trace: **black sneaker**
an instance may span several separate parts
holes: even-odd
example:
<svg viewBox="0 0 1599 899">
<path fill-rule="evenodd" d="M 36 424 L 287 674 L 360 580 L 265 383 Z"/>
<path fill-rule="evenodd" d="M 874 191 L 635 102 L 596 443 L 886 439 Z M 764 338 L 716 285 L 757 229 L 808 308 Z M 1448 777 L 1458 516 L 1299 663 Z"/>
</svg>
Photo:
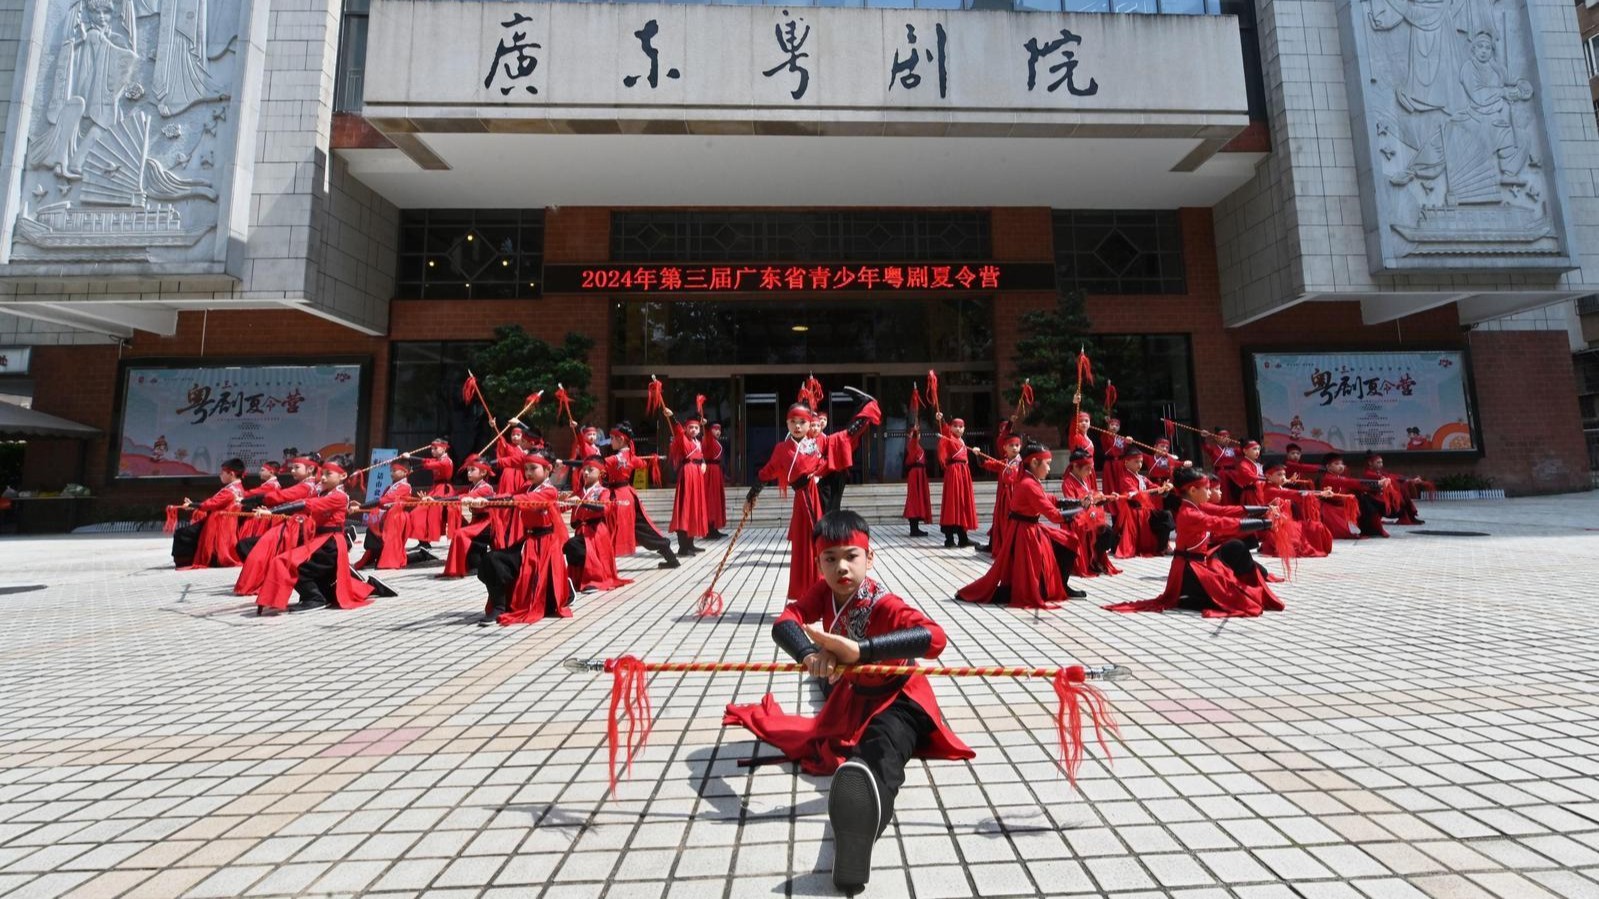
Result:
<svg viewBox="0 0 1599 899">
<path fill-rule="evenodd" d="M 1079 599 L 1086 598 L 1089 594 L 1085 591 L 1067 586 L 1067 596 L 1074 599 Z"/>
<path fill-rule="evenodd" d="M 675 557 L 658 563 L 657 568 L 662 569 L 674 569 L 680 567 L 680 563 Z"/>
<path fill-rule="evenodd" d="M 875 777 L 867 766 L 858 760 L 852 759 L 841 765 L 832 778 L 828 801 L 828 809 L 834 837 L 834 859 L 833 880 L 836 887 L 847 893 L 859 892 L 869 882 L 871 867 L 871 857 L 875 841 L 882 830 L 880 793 Z"/>
<path fill-rule="evenodd" d="M 325 609 L 330 606 L 326 601 L 316 600 L 308 601 L 303 599 L 291 604 L 287 607 L 287 611 L 291 612 L 298 612 L 314 610 Z"/>
<path fill-rule="evenodd" d="M 953 534 L 949 534 L 945 536 L 944 548 L 954 548 L 956 544 Z"/>
</svg>

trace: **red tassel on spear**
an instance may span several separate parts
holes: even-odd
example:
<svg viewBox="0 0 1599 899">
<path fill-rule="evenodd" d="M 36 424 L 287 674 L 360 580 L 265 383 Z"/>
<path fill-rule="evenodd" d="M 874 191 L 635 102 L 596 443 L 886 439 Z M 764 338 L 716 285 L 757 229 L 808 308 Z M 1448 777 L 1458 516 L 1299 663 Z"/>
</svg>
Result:
<svg viewBox="0 0 1599 899">
<path fill-rule="evenodd" d="M 1107 378 L 1104 397 L 1104 402 L 1105 412 L 1108 417 L 1111 414 L 1118 399 L 1118 393 L 1111 380 Z"/>
<path fill-rule="evenodd" d="M 703 394 L 696 394 L 695 403 L 696 412 L 703 421 L 705 415 L 705 411 L 706 396 Z"/>
<path fill-rule="evenodd" d="M 1093 386 L 1095 382 L 1090 359 L 1081 348 L 1077 362 L 1078 378 L 1079 386 L 1083 383 Z"/>
<path fill-rule="evenodd" d="M 1296 567 L 1298 543 L 1301 537 L 1302 526 L 1293 516 L 1288 499 L 1278 499 L 1271 503 L 1268 515 L 1272 523 L 1271 532 L 1274 546 L 1281 561 L 1285 578 L 1292 579 Z"/>
<path fill-rule="evenodd" d="M 474 375 L 469 372 L 468 376 L 463 384 L 461 395 L 463 404 L 471 404 L 479 394 L 479 386 L 477 380 Z"/>
<path fill-rule="evenodd" d="M 170 535 L 176 532 L 179 511 L 184 507 L 176 505 L 167 505 L 165 508 L 165 516 L 163 528 L 163 533 Z"/>
<path fill-rule="evenodd" d="M 1020 391 L 1019 405 L 1022 409 L 1031 410 L 1035 405 L 1035 394 L 1029 378 L 1024 381 Z"/>
<path fill-rule="evenodd" d="M 914 420 L 919 419 L 919 415 L 922 407 L 922 402 L 919 385 L 913 385 L 913 391 L 910 402 L 910 417 Z"/>
<path fill-rule="evenodd" d="M 1172 419 L 1162 417 L 1162 422 L 1165 438 L 1169 444 L 1175 444 L 1176 430 L 1176 424 Z"/>
<path fill-rule="evenodd" d="M 563 384 L 558 383 L 558 387 L 555 396 L 557 404 L 557 420 L 575 421 L 572 412 L 571 399 Z"/>
<path fill-rule="evenodd" d="M 813 409 L 820 410 L 826 400 L 826 394 L 820 381 L 813 376 L 815 375 L 808 375 L 805 388 L 811 398 L 811 404 Z"/>
<path fill-rule="evenodd" d="M 647 417 L 652 416 L 658 411 L 665 407 L 664 398 L 664 385 L 652 373 L 647 392 L 645 413 Z"/>
<path fill-rule="evenodd" d="M 848 675 L 1050 678 L 1057 697 L 1055 724 L 1060 753 L 1059 764 L 1072 785 L 1084 754 L 1083 723 L 1085 711 L 1097 741 L 1108 758 L 1110 754 L 1103 732 L 1120 737 L 1110 702 L 1088 680 L 1115 681 L 1131 672 L 1117 665 L 1089 667 L 1078 665 L 1048 668 L 1010 667 L 933 667 L 886 664 L 839 665 L 838 672 Z M 675 663 L 646 663 L 631 655 L 609 660 L 568 659 L 562 664 L 569 672 L 605 671 L 614 675 L 607 729 L 611 789 L 614 794 L 617 778 L 617 757 L 622 756 L 627 773 L 631 773 L 631 761 L 644 746 L 652 725 L 646 674 L 652 672 L 715 673 L 733 672 L 804 673 L 807 667 L 798 663 L 687 662 Z M 627 717 L 627 743 L 621 743 L 621 715 Z"/>
<path fill-rule="evenodd" d="M 933 370 L 929 370 L 926 381 L 926 394 L 927 404 L 933 408 L 935 412 L 940 411 L 939 395 L 938 394 L 939 382 L 936 374 Z"/>
</svg>

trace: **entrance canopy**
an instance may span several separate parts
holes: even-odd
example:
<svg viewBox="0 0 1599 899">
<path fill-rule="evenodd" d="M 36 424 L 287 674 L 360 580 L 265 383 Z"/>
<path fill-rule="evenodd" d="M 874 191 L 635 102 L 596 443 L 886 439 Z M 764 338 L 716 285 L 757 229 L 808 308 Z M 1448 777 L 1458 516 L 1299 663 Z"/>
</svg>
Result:
<svg viewBox="0 0 1599 899">
<path fill-rule="evenodd" d="M 96 428 L 6 402 L 0 402 L 0 439 L 55 438 L 69 438 L 84 439 L 100 436 L 103 432 Z"/>
</svg>

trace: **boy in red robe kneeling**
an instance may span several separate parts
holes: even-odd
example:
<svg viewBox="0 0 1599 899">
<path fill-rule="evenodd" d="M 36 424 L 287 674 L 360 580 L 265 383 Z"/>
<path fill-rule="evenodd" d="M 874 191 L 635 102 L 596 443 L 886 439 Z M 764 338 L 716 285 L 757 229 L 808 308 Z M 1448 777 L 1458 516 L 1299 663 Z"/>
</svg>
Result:
<svg viewBox="0 0 1599 899">
<path fill-rule="evenodd" d="M 776 643 L 814 676 L 828 679 L 834 686 L 816 718 L 786 714 L 770 693 L 757 705 L 728 705 L 723 724 L 743 726 L 813 775 L 833 775 L 827 803 L 835 841 L 834 884 L 842 890 L 856 893 L 869 881 L 873 845 L 886 828 L 905 777 L 905 764 L 913 757 L 961 761 L 976 756 L 945 724 L 927 677 L 842 676 L 837 665 L 902 662 L 939 657 L 947 642 L 943 628 L 867 576 L 873 562 L 867 522 L 858 514 L 847 510 L 825 514 L 812 532 L 821 579 L 784 610 L 771 630 Z"/>
<path fill-rule="evenodd" d="M 564 521 L 557 506 L 560 496 L 550 478 L 555 464 L 551 453 L 541 448 L 525 453 L 523 474 L 526 491 L 513 496 L 507 523 L 509 547 L 489 553 L 480 564 L 477 575 L 488 593 L 482 627 L 494 622 L 504 625 L 534 623 L 547 616 L 570 617 L 571 586 L 567 573 L 563 550 L 568 539 Z"/>
<path fill-rule="evenodd" d="M 345 523 L 352 504 L 343 487 L 347 472 L 335 462 L 322 465 L 320 494 L 259 511 L 258 515 L 305 514 L 311 527 L 311 535 L 305 543 L 274 558 L 257 599 L 258 615 L 274 615 L 284 610 L 301 611 L 327 608 L 331 605 L 343 610 L 368 605 L 375 586 L 355 579 L 349 563 Z M 291 588 L 301 598 L 291 606 L 287 603 Z"/>
<path fill-rule="evenodd" d="M 1067 500 L 1053 500 L 1041 485 L 1049 472 L 1052 455 L 1045 447 L 1033 442 L 1020 451 L 1020 473 L 1014 481 L 1007 511 L 1008 527 L 1004 541 L 995 548 L 993 565 L 982 577 L 957 591 L 956 598 L 964 601 L 1008 605 L 1019 608 L 1053 608 L 1070 598 L 1085 598 L 1086 593 L 1068 586 L 1083 538 L 1073 529 L 1046 526 L 1045 520 L 1064 526 L 1068 518 L 1084 511 Z"/>
<path fill-rule="evenodd" d="M 1269 520 L 1223 516 L 1206 511 L 1210 481 L 1199 472 L 1185 467 L 1174 474 L 1173 483 L 1182 502 L 1176 520 L 1176 545 L 1164 593 L 1155 599 L 1109 605 L 1104 608 L 1118 612 L 1161 612 L 1175 608 L 1197 609 L 1206 617 L 1254 617 L 1265 611 L 1280 611 L 1285 607 L 1268 586 L 1263 571 L 1254 561 L 1240 535 L 1267 531 L 1272 526 Z"/>
<path fill-rule="evenodd" d="M 610 532 L 606 520 L 606 504 L 607 488 L 603 485 L 604 463 L 595 457 L 583 462 L 575 495 L 580 501 L 572 511 L 571 520 L 574 533 L 566 542 L 564 552 L 569 575 L 579 592 L 586 593 L 613 589 L 633 582 L 618 575 Z"/>
<path fill-rule="evenodd" d="M 216 514 L 236 510 L 245 493 L 242 482 L 245 467 L 241 459 L 233 458 L 223 462 L 218 476 L 222 486 L 215 494 L 197 505 L 185 497 L 182 507 L 198 513 L 190 523 L 177 528 L 173 535 L 172 552 L 175 567 L 179 569 L 216 567 L 235 567 L 241 564 L 236 548 L 239 519 L 236 515 Z"/>
</svg>

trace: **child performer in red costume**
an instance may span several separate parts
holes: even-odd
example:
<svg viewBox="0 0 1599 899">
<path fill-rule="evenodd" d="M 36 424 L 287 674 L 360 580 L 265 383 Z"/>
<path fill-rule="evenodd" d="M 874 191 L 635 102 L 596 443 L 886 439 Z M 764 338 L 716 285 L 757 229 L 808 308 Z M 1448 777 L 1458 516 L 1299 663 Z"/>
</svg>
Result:
<svg viewBox="0 0 1599 899">
<path fill-rule="evenodd" d="M 1113 474 L 1129 445 L 1125 437 L 1120 434 L 1121 421 L 1117 418 L 1111 417 L 1106 420 L 1104 432 L 1099 434 L 1099 469 L 1102 481 L 1106 484 L 1106 490 L 1111 489 L 1109 485 Z"/>
<path fill-rule="evenodd" d="M 1087 594 L 1068 585 L 1081 544 L 1081 538 L 1075 530 L 1045 525 L 1044 519 L 1064 526 L 1069 517 L 1082 513 L 1081 507 L 1066 509 L 1067 503 L 1049 497 L 1042 484 L 1048 474 L 1052 455 L 1044 446 L 1032 442 L 1019 452 L 1019 474 L 1014 480 L 1008 510 L 1009 527 L 1004 539 L 996 544 L 993 563 L 982 577 L 957 591 L 956 598 L 967 602 L 1005 604 L 1020 608 L 1052 608 L 1069 598 L 1081 598 Z"/>
<path fill-rule="evenodd" d="M 824 470 L 818 481 L 818 493 L 824 513 L 839 510 L 854 458 L 866 431 L 866 425 L 881 425 L 881 413 L 873 397 L 855 387 L 845 386 L 841 389 L 856 399 L 858 406 L 846 430 L 830 434 L 826 433 L 828 417 L 824 411 L 818 410 L 810 432 L 824 458 Z"/>
<path fill-rule="evenodd" d="M 1320 468 L 1316 465 L 1302 461 L 1303 453 L 1302 447 L 1296 443 L 1288 443 L 1285 448 L 1285 459 L 1284 464 L 1288 478 L 1312 481 L 1320 476 Z"/>
<path fill-rule="evenodd" d="M 570 618 L 571 587 L 563 554 L 568 535 L 557 503 L 561 496 L 549 478 L 555 466 L 554 459 L 547 450 L 535 449 L 525 454 L 524 475 L 527 490 L 514 496 L 508 524 L 513 545 L 487 554 L 477 572 L 487 591 L 487 603 L 480 627 L 496 621 L 502 625 L 539 622 L 547 614 Z"/>
<path fill-rule="evenodd" d="M 1229 429 L 1219 428 L 1214 433 L 1207 431 L 1201 432 L 1205 439 L 1201 447 L 1211 466 L 1214 475 L 1221 489 L 1223 501 L 1229 504 L 1236 504 L 1235 486 L 1228 475 L 1237 464 L 1240 457 L 1237 442 L 1231 438 Z"/>
<path fill-rule="evenodd" d="M 640 545 L 663 556 L 658 568 L 677 568 L 680 564 L 670 545 L 646 513 L 632 484 L 633 473 L 637 470 L 647 468 L 649 463 L 635 454 L 633 446 L 634 432 L 627 420 L 613 426 L 610 435 L 613 452 L 603 460 L 606 466 L 605 481 L 611 503 L 607 508 L 607 523 L 611 531 L 615 558 L 619 559 L 633 554 Z"/>
<path fill-rule="evenodd" d="M 1217 477 L 1231 484 L 1231 498 L 1229 502 L 1242 505 L 1264 505 L 1264 476 L 1259 463 L 1261 452 L 1261 446 L 1257 441 L 1249 440 L 1242 445 L 1241 453 L 1232 466 L 1224 471 L 1218 470 Z M 1223 496 L 1228 496 L 1225 489 Z"/>
<path fill-rule="evenodd" d="M 1389 478 L 1359 479 L 1348 477 L 1343 455 L 1339 453 L 1328 453 L 1323 456 L 1323 466 L 1316 483 L 1319 487 L 1353 495 L 1358 509 L 1356 523 L 1360 537 L 1389 537 L 1383 525 L 1381 498 L 1390 483 Z M 1323 513 L 1328 527 L 1337 538 L 1349 536 L 1351 524 L 1344 506 L 1332 503 L 1323 503 Z"/>
<path fill-rule="evenodd" d="M 616 588 L 633 582 L 618 576 L 610 532 L 606 522 L 606 489 L 603 483 L 604 465 L 598 458 L 584 461 L 578 475 L 579 482 L 575 492 L 581 501 L 573 508 L 571 517 L 573 533 L 565 545 L 564 552 L 568 571 L 579 592 L 586 593 Z"/>
<path fill-rule="evenodd" d="M 529 432 L 520 420 L 512 418 L 509 423 L 511 426 L 504 437 L 497 438 L 495 444 L 496 462 L 500 469 L 498 491 L 500 495 L 510 495 L 520 493 L 525 485 L 523 471 L 526 454 L 534 448 L 534 442 Z"/>
<path fill-rule="evenodd" d="M 1078 531 L 1083 550 L 1077 554 L 1076 574 L 1086 577 L 1120 574 L 1120 570 L 1111 561 L 1110 554 L 1117 544 L 1117 536 L 1113 520 L 1105 516 L 1097 515 L 1077 518 L 1072 524 Z M 1084 508 L 1104 503 L 1106 498 L 1097 485 L 1093 468 L 1094 456 L 1082 450 L 1072 450 L 1068 460 L 1068 466 L 1061 483 L 1062 496 L 1075 506 Z"/>
<path fill-rule="evenodd" d="M 995 543 L 1004 539 L 1011 527 L 1009 512 L 1011 495 L 1015 481 L 1022 473 L 1022 464 L 1020 454 L 1023 442 L 1021 437 L 1013 433 L 1013 428 L 1019 416 L 1013 415 L 1010 419 L 1001 423 L 996 441 L 999 456 L 983 458 L 981 464 L 984 469 L 996 474 L 997 481 L 994 505 L 987 543 L 976 548 L 979 553 L 996 553 Z"/>
<path fill-rule="evenodd" d="M 1178 461 L 1177 457 L 1170 452 L 1170 442 L 1167 438 L 1163 437 L 1156 440 L 1153 445 L 1155 451 L 1149 456 L 1143 473 L 1149 480 L 1157 485 L 1168 483 L 1171 479 L 1174 466 Z"/>
<path fill-rule="evenodd" d="M 491 464 L 483 459 L 474 459 L 463 466 L 470 487 L 462 496 L 462 502 L 451 504 L 449 511 L 449 531 L 450 545 L 445 567 L 440 576 L 448 578 L 464 577 L 477 571 L 482 559 L 497 544 L 504 544 L 504 516 L 496 515 L 500 510 L 474 508 L 473 500 L 486 500 L 494 495 L 494 488 L 489 479 L 493 474 Z"/>
<path fill-rule="evenodd" d="M 920 523 L 931 519 L 930 485 L 927 474 L 926 452 L 922 444 L 918 419 L 912 425 L 906 437 L 906 446 L 904 464 L 906 483 L 906 498 L 902 517 L 909 521 L 911 537 L 926 536 L 927 532 L 921 529 Z"/>
<path fill-rule="evenodd" d="M 708 530 L 705 482 L 706 465 L 701 437 L 703 420 L 698 412 L 690 414 L 682 424 L 677 421 L 672 410 L 663 405 L 661 412 L 673 432 L 668 457 L 677 467 L 677 479 L 669 528 L 679 538 L 676 553 L 679 557 L 691 557 L 701 551 L 694 545 L 694 539 L 705 537 Z"/>
<path fill-rule="evenodd" d="M 1287 500 L 1295 518 L 1299 523 L 1299 538 L 1291 555 L 1298 558 L 1326 557 L 1332 550 L 1333 536 L 1322 520 L 1321 499 L 1334 496 L 1331 490 L 1313 491 L 1287 488 L 1286 467 L 1280 463 L 1266 468 L 1266 483 L 1263 489 L 1263 498 L 1267 503 L 1280 499 Z M 1277 533 L 1269 532 L 1261 536 L 1261 555 L 1281 556 L 1276 544 Z"/>
<path fill-rule="evenodd" d="M 284 610 L 303 611 L 327 608 L 331 605 L 343 609 L 357 608 L 369 604 L 373 586 L 356 579 L 350 569 L 344 523 L 353 503 L 343 489 L 346 474 L 344 468 L 334 462 L 322 465 L 321 490 L 317 495 L 258 511 L 258 515 L 273 514 L 279 515 L 304 514 L 313 528 L 308 542 L 275 557 L 257 599 L 258 615 L 275 615 Z M 291 589 L 299 595 L 300 600 L 291 606 L 287 602 Z"/>
<path fill-rule="evenodd" d="M 455 491 L 451 483 L 455 473 L 455 466 L 449 455 L 449 442 L 443 438 L 436 438 L 430 443 L 428 456 L 419 460 L 421 467 L 427 470 L 433 480 L 425 495 L 436 498 L 447 498 L 453 496 Z M 444 534 L 445 512 L 443 505 L 423 503 L 409 509 L 412 530 L 410 536 L 426 548 L 434 541 L 442 538 Z M 397 458 L 407 460 L 413 458 L 407 453 Z"/>
<path fill-rule="evenodd" d="M 242 485 L 245 464 L 238 457 L 223 461 L 218 477 L 222 487 L 198 506 L 186 496 L 181 507 L 203 513 L 204 517 L 177 528 L 173 535 L 172 552 L 175 569 L 220 567 L 235 567 L 241 564 L 236 549 L 239 517 L 231 514 L 215 514 L 237 510 L 245 492 Z"/>
<path fill-rule="evenodd" d="M 822 516 L 810 538 L 820 579 L 781 613 L 772 631 L 776 644 L 815 675 L 835 683 L 820 713 L 815 718 L 786 714 L 770 693 L 757 705 L 728 705 L 723 724 L 740 724 L 812 775 L 833 775 L 827 804 L 835 839 L 834 884 L 846 893 L 858 892 L 869 880 L 873 846 L 893 816 L 895 801 L 905 779 L 905 766 L 911 757 L 960 761 L 976 756 L 945 724 L 927 677 L 855 676 L 842 680 L 837 665 L 938 658 L 947 642 L 939 625 L 868 577 L 873 561 L 867 522 L 848 510 Z"/>
<path fill-rule="evenodd" d="M 1119 496 L 1115 501 L 1115 524 L 1118 536 L 1115 556 L 1121 558 L 1165 555 L 1169 550 L 1169 538 L 1175 526 L 1172 513 L 1164 507 L 1164 499 L 1171 489 L 1168 483 L 1156 484 L 1142 474 L 1145 457 L 1140 447 L 1129 445 L 1125 449 L 1118 464 L 1107 468 L 1111 476 L 1105 486 Z"/>
<path fill-rule="evenodd" d="M 968 535 L 978 525 L 973 484 L 970 468 L 970 450 L 964 442 L 965 424 L 963 419 L 957 418 L 945 421 L 942 412 L 937 412 L 935 416 L 940 426 L 938 453 L 940 462 L 944 469 L 940 514 L 940 527 L 945 537 L 945 547 L 967 547 L 971 545 Z"/>
<path fill-rule="evenodd" d="M 1176 523 L 1176 546 L 1164 592 L 1156 599 L 1108 605 L 1106 609 L 1119 612 L 1160 612 L 1175 608 L 1199 609 L 1205 617 L 1254 617 L 1265 611 L 1281 611 L 1284 607 L 1267 583 L 1244 543 L 1235 536 L 1269 530 L 1272 522 L 1262 519 L 1230 517 L 1212 514 L 1202 509 L 1208 494 L 1207 477 L 1187 467 L 1174 473 L 1173 482 L 1182 500 Z"/>
<path fill-rule="evenodd" d="M 261 482 L 257 487 L 246 490 L 243 499 L 248 500 L 254 497 L 258 497 L 279 489 L 278 476 L 282 467 L 280 463 L 269 460 L 262 463 L 258 473 Z M 241 519 L 238 528 L 238 537 L 240 541 L 250 538 L 257 538 L 268 529 L 269 522 L 252 516 Z"/>
<path fill-rule="evenodd" d="M 361 509 L 372 509 L 365 514 L 366 531 L 363 554 L 354 567 L 359 570 L 374 562 L 379 569 L 402 569 L 408 564 L 406 543 L 413 518 L 408 502 L 414 494 L 409 482 L 410 464 L 407 458 L 396 457 L 390 464 L 392 482 L 379 499 L 373 505 L 360 504 Z"/>
<path fill-rule="evenodd" d="M 787 415 L 788 437 L 776 446 L 766 464 L 760 469 L 746 496 L 744 514 L 748 515 L 766 483 L 773 482 L 793 491 L 793 508 L 787 535 L 791 546 L 790 571 L 787 599 L 800 599 L 819 577 L 811 544 L 811 534 L 822 513 L 817 481 L 828 469 L 824 448 L 810 434 L 816 414 L 808 405 L 797 403 L 789 408 Z M 823 440 L 852 439 L 870 425 L 881 421 L 875 401 L 867 397 L 845 432 L 825 436 Z"/>
<path fill-rule="evenodd" d="M 713 422 L 708 425 L 706 435 L 702 440 L 702 451 L 706 465 L 705 476 L 705 499 L 707 522 L 706 538 L 715 540 L 725 536 L 720 529 L 727 526 L 725 454 L 725 448 L 722 443 L 722 427 L 720 423 Z"/>
<path fill-rule="evenodd" d="M 1427 483 L 1422 479 L 1404 476 L 1385 469 L 1382 456 L 1374 451 L 1368 451 L 1364 458 L 1365 469 L 1362 476 L 1369 481 L 1386 479 L 1390 482 L 1383 490 L 1381 499 L 1385 516 L 1395 518 L 1398 525 L 1421 525 L 1426 523 L 1418 517 L 1418 511 L 1413 500 L 1413 491 L 1419 493 L 1420 486 Z"/>
<path fill-rule="evenodd" d="M 236 595 L 254 595 L 260 591 L 275 557 L 300 545 L 310 531 L 308 523 L 292 521 L 277 521 L 268 525 L 260 536 L 239 540 L 239 553 L 243 563 L 233 591 Z M 287 478 L 280 476 L 280 485 L 277 489 L 246 498 L 240 505 L 244 511 L 296 502 L 315 496 L 318 491 L 318 464 L 309 457 L 294 457 L 287 465 Z"/>
</svg>

